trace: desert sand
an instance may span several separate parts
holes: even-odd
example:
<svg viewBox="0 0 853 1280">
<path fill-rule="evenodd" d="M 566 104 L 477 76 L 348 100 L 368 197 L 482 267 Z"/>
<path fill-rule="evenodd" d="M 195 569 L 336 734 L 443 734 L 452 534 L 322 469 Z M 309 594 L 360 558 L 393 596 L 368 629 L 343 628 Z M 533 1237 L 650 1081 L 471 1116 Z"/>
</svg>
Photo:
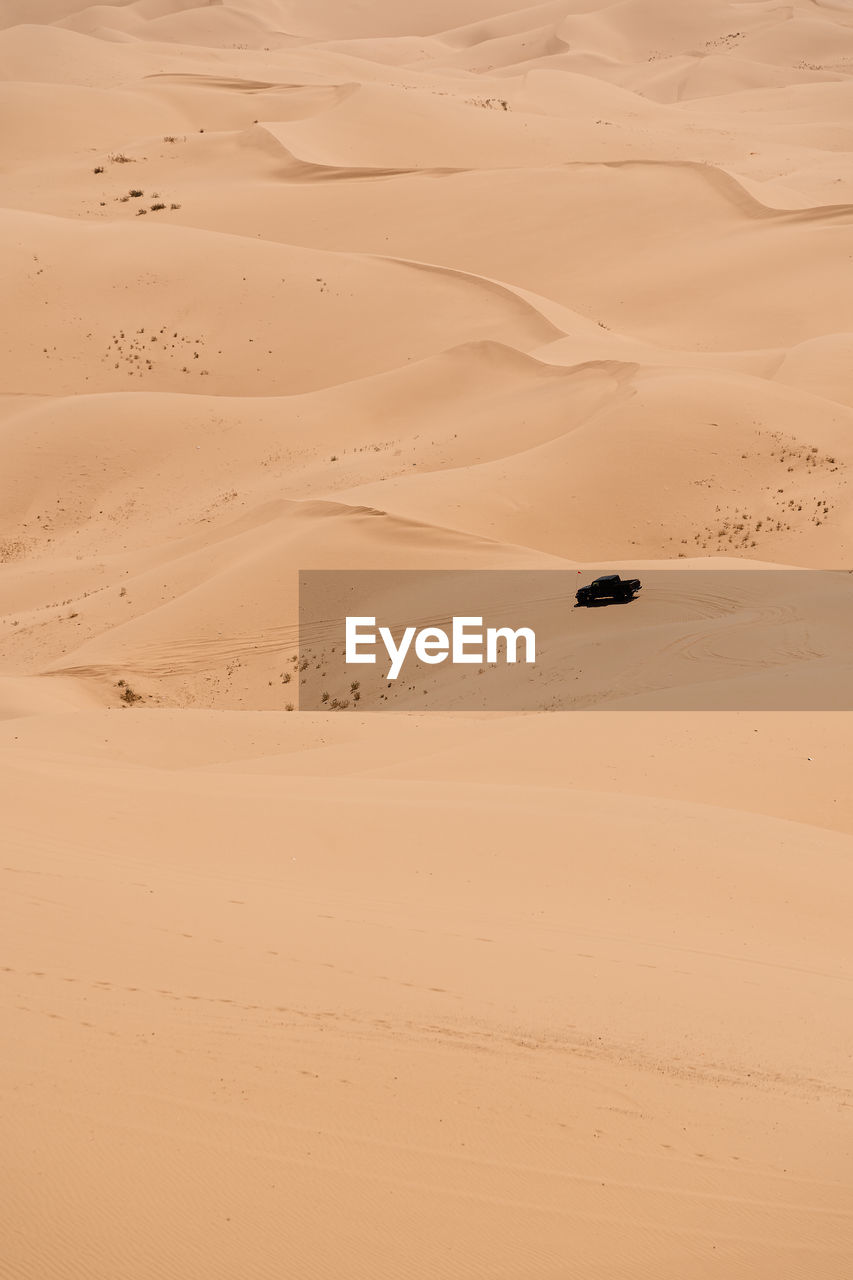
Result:
<svg viewBox="0 0 853 1280">
<path fill-rule="evenodd" d="M 2 0 L 0 17 L 0 755 L 2 839 L 0 1276 L 5 1280 L 338 1280 L 575 1280 L 847 1280 L 853 1272 L 853 806 L 849 712 L 653 709 L 591 710 L 549 714 L 299 712 L 294 672 L 298 571 L 312 568 L 845 569 L 853 565 L 853 11 L 843 3 L 514 0 L 136 0 L 84 7 L 79 0 Z M 762 675 L 762 629 L 750 633 L 749 665 Z M 701 680 L 726 676 L 707 643 Z"/>
</svg>

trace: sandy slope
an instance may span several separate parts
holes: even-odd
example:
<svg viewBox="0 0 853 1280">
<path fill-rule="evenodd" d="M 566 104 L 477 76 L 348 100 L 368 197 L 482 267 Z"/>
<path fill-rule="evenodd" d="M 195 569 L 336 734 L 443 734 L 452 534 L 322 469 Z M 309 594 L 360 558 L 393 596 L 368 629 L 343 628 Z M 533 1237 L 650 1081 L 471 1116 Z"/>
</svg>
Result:
<svg viewBox="0 0 853 1280">
<path fill-rule="evenodd" d="M 0 317 L 0 802 L 2 809 L 3 1200 L 0 1265 L 3 1280 L 363 1276 L 847 1280 L 853 1261 L 850 1017 L 853 826 L 847 714 L 624 711 L 537 715 L 295 715 L 296 585 L 300 568 L 778 567 L 848 568 L 852 549 L 853 18 L 843 5 L 607 0 L 369 0 L 138 0 L 85 7 L 77 0 L 6 0 L 0 13 L 0 245 L 6 304 Z M 731 679 L 707 620 L 692 636 L 712 682 Z M 609 639 L 592 617 L 581 634 L 590 688 Z M 773 689 L 766 627 L 751 629 L 750 674 Z M 651 610 L 643 641 L 664 665 L 672 635 Z M 834 618 L 832 596 L 815 593 L 818 626 Z M 627 681 L 623 705 L 645 706 L 642 684 Z"/>
</svg>

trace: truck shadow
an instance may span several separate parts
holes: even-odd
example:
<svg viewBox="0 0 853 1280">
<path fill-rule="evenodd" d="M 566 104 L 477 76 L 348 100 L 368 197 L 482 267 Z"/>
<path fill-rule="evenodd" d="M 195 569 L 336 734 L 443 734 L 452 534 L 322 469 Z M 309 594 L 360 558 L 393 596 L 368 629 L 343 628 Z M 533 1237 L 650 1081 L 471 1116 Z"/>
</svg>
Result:
<svg viewBox="0 0 853 1280">
<path fill-rule="evenodd" d="M 586 609 L 625 605 L 636 602 L 636 596 L 626 598 L 606 598 L 582 602 L 576 602 L 574 608 L 586 608 Z"/>
</svg>

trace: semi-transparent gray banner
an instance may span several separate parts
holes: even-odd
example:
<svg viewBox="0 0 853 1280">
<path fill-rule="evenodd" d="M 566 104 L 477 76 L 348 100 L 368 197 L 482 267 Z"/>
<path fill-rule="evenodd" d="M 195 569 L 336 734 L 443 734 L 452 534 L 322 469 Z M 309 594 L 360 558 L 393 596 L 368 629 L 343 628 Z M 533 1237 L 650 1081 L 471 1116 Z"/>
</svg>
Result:
<svg viewBox="0 0 853 1280">
<path fill-rule="evenodd" d="M 370 710 L 523 711 L 590 709 L 725 710 L 853 710 L 853 572 L 798 570 L 635 570 L 604 568 L 586 571 L 304 571 L 300 575 L 299 709 L 345 712 Z"/>
</svg>

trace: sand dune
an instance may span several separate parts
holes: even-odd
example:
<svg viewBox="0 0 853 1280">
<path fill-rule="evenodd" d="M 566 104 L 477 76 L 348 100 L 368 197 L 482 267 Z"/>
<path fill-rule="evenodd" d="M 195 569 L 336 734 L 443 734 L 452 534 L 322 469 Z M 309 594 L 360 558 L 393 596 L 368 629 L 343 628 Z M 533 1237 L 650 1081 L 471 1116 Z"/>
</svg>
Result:
<svg viewBox="0 0 853 1280">
<path fill-rule="evenodd" d="M 7 301 L 0 319 L 0 802 L 2 809 L 3 1200 L 0 1275 L 10 1280 L 275 1277 L 848 1280 L 852 1257 L 849 1021 L 852 803 L 848 711 L 789 710 L 802 665 L 825 700 L 846 664 L 846 600 L 809 569 L 848 569 L 853 542 L 851 18 L 841 4 L 650 0 L 309 0 L 6 1 L 0 12 L 0 255 Z M 461 676 L 440 711 L 300 712 L 299 574 L 307 569 L 561 569 L 579 583 L 607 566 L 647 579 L 633 612 L 574 610 L 563 654 L 579 711 L 532 714 L 474 710 Z M 798 601 L 731 620 L 731 603 L 702 597 L 705 568 L 805 570 Z M 611 680 L 628 632 L 619 617 L 632 618 L 633 661 Z M 332 632 L 321 618 L 312 660 Z"/>
<path fill-rule="evenodd" d="M 643 557 L 668 553 L 673 556 L 738 549 L 751 557 L 825 566 L 845 566 L 852 529 L 844 471 L 849 437 L 846 411 L 836 402 L 795 396 L 788 390 L 772 392 L 763 380 L 677 372 L 641 377 L 634 366 L 616 363 L 612 367 L 578 366 L 580 379 L 597 378 L 608 388 L 581 423 L 564 422 L 566 431 L 545 442 L 520 438 L 514 454 L 448 471 L 417 472 L 385 481 L 381 488 L 387 508 L 457 523 L 468 530 L 493 536 L 498 528 L 511 532 L 516 541 L 592 563 L 598 547 L 606 556 L 619 556 L 627 546 Z M 372 485 L 351 491 L 358 501 L 377 502 L 380 487 Z M 618 510 L 601 497 L 611 492 L 620 493 Z M 660 476 L 660 457 L 667 458 L 665 479 Z M 810 423 L 808 440 L 801 434 L 803 421 Z M 560 391 L 556 391 L 554 412 L 560 414 Z M 832 528 L 823 509 L 832 506 Z"/>
<path fill-rule="evenodd" d="M 309 251 L 200 233 L 190 236 L 161 222 L 142 228 L 129 211 L 126 225 L 98 226 L 7 212 L 2 216 L 9 300 L 42 295 L 23 316 L 10 308 L 0 326 L 6 354 L 3 375 L 10 392 L 56 395 L 134 387 L 206 394 L 265 394 L 296 392 L 362 377 L 442 350 L 447 342 L 492 339 L 530 349 L 559 334 L 555 326 L 510 291 L 448 268 Z M 87 290 L 96 290 L 105 302 L 89 328 L 83 303 Z M 374 335 L 384 327 L 385 336 L 378 344 Z M 330 342 L 332 366 L 322 340 Z M 149 207 L 132 200 L 133 211 Z"/>
<path fill-rule="evenodd" d="M 843 1276 L 849 1248 L 848 1151 L 840 1122 L 847 1094 L 846 1023 L 837 983 L 848 950 L 848 837 L 721 806 L 718 786 L 709 806 L 611 796 L 602 817 L 602 793 L 533 782 L 443 781 L 434 730 L 423 745 L 404 733 L 389 772 L 369 745 L 354 777 L 353 744 L 321 745 L 312 776 L 174 772 L 96 758 L 62 765 L 35 740 L 13 750 L 4 805 L 17 833 L 7 854 L 19 912 L 11 929 L 20 1047 L 38 1037 L 42 1077 L 61 1082 L 61 1106 L 23 1094 L 10 1129 L 21 1150 L 12 1208 L 32 1221 L 51 1200 L 56 1229 L 45 1238 L 44 1267 L 61 1267 L 68 1253 L 87 1274 L 106 1274 L 111 1254 L 106 1224 L 120 1217 L 123 1246 L 140 1269 L 204 1267 L 223 1277 L 249 1254 L 258 1273 L 294 1269 L 332 1275 L 346 1247 L 354 1273 L 456 1274 L 505 1267 L 507 1251 L 541 1274 L 557 1273 L 580 1248 L 595 1275 L 626 1264 L 669 1276 L 758 1263 L 759 1275 L 784 1267 L 794 1250 L 822 1275 Z M 21 870 L 51 886 L 49 917 L 88 918 L 96 894 L 97 926 L 34 946 L 44 912 Z M 376 807 L 410 829 L 403 855 L 387 825 L 358 858 L 340 859 L 350 828 Z M 123 754 L 152 755 L 146 713 L 115 714 L 99 731 Z M 90 1181 L 68 1180 L 71 1161 L 93 1131 L 99 1135 L 97 1225 L 88 1227 Z M 48 769 L 64 844 L 45 844 L 33 826 L 33 796 Z M 598 854 L 590 865 L 567 857 L 557 831 L 595 821 Z M 40 1167 L 30 1144 L 48 1133 L 56 1154 L 32 1198 L 24 1188 Z M 133 1197 L 124 1143 L 133 1146 L 136 1184 L 141 1150 L 155 1190 Z M 179 869 L 161 847 L 164 815 L 185 833 Z M 329 1196 L 335 1201 L 334 1240 L 317 1219 Z M 805 1062 L 789 1029 L 794 1020 L 814 1046 Z M 93 1087 L 87 1061 L 111 1064 Z M 795 943 L 787 926 L 794 897 L 800 923 Z M 27 1068 L 16 1052 L 5 1067 L 16 1078 Z M 301 735 L 282 762 L 312 749 Z M 84 879 L 63 873 L 71 849 Z M 804 898 L 803 859 L 811 866 L 812 895 Z M 210 737 L 202 720 L 191 737 Z"/>
<path fill-rule="evenodd" d="M 126 137 L 158 130 L 167 132 L 181 124 L 180 117 L 174 112 L 154 104 L 145 96 L 65 85 L 53 91 L 48 102 L 40 84 L 5 83 L 0 90 L 0 125 L 8 139 L 3 148 L 2 162 L 5 171 L 17 172 L 28 167 L 35 158 L 40 165 L 46 160 L 64 160 L 67 154 L 89 152 L 92 135 L 97 134 L 106 149 L 119 148 Z M 27 131 L 16 130 L 14 122 L 26 117 Z"/>
</svg>

